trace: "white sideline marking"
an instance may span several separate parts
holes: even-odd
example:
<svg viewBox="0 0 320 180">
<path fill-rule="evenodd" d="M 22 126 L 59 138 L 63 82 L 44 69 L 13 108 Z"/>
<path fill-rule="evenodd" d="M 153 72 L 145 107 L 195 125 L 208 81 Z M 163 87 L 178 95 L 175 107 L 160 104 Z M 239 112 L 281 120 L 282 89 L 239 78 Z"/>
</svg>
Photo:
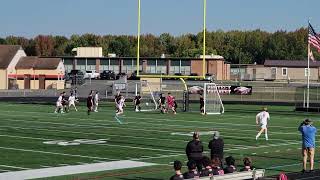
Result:
<svg viewBox="0 0 320 180">
<path fill-rule="evenodd" d="M 29 179 L 42 178 L 58 176 L 70 175 L 75 174 L 103 171 L 131 168 L 148 166 L 157 165 L 153 163 L 135 162 L 137 161 L 122 160 L 124 161 L 115 161 L 102 163 L 98 163 L 82 165 L 66 166 L 62 167 L 58 167 L 46 168 L 30 170 L 18 171 L 12 172 L 0 173 L 0 179 L 7 179 L 14 180 Z"/>
<path fill-rule="evenodd" d="M 57 164 L 60 166 L 69 166 L 71 164 L 65 164 L 61 163 L 63 164 Z"/>
<path fill-rule="evenodd" d="M 101 157 L 89 156 L 80 155 L 70 154 L 62 153 L 52 152 L 36 150 L 28 149 L 17 148 L 7 147 L 0 147 L 0 149 L 13 150 L 18 151 L 29 152 L 40 153 L 47 154 L 60 155 L 64 156 L 77 157 L 93 159 L 99 159 L 103 160 L 101 159 L 110 160 L 117 160 L 115 159 L 105 158 Z"/>
<path fill-rule="evenodd" d="M 0 165 L 0 167 L 4 167 L 16 169 L 25 170 L 27 170 L 31 168 L 27 168 L 15 166 L 4 165 Z"/>
<path fill-rule="evenodd" d="M 267 168 L 265 169 L 275 169 L 284 167 L 288 167 L 293 166 L 302 165 L 302 163 L 298 163 L 294 164 L 290 164 L 286 165 L 274 166 Z"/>
<path fill-rule="evenodd" d="M 40 167 L 49 168 L 47 167 L 51 167 L 53 166 L 41 165 L 40 166 Z"/>
</svg>

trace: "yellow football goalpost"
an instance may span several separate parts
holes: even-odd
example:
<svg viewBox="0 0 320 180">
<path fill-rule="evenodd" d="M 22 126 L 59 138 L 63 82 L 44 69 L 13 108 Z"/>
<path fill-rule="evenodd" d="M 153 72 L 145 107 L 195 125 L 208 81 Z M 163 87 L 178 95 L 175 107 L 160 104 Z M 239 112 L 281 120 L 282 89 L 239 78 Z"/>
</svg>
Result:
<svg viewBox="0 0 320 180">
<path fill-rule="evenodd" d="M 207 0 L 203 0 L 203 50 L 202 69 L 202 75 L 200 76 L 194 76 L 180 75 L 182 76 L 174 75 L 141 75 L 139 71 L 140 69 L 140 40 L 141 20 L 141 0 L 138 0 L 138 18 L 137 25 L 138 29 L 137 38 L 137 65 L 136 63 L 137 76 L 143 78 L 180 78 L 186 87 L 186 85 L 183 78 L 198 79 L 203 79 L 205 78 L 206 70 L 206 64 L 205 60 L 206 50 L 206 8 Z"/>
</svg>

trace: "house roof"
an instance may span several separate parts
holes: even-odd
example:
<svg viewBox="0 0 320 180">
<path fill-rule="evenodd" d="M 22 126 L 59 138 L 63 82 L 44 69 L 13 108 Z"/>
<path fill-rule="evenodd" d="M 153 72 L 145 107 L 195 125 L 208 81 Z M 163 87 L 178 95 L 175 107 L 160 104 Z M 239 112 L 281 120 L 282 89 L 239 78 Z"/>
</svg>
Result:
<svg viewBox="0 0 320 180">
<path fill-rule="evenodd" d="M 58 66 L 61 61 L 61 59 L 59 58 L 43 58 L 28 56 L 30 57 L 22 57 L 19 61 L 16 66 L 16 69 L 49 69 L 47 70 L 57 69 Z"/>
<path fill-rule="evenodd" d="M 21 49 L 21 46 L 17 45 L 0 45 L 0 69 L 5 69 L 7 68 L 14 57 L 16 55 L 17 51 Z"/>
<path fill-rule="evenodd" d="M 307 60 L 265 60 L 264 65 L 264 66 L 273 67 L 305 67 L 303 68 L 307 67 Z M 320 61 L 310 61 L 309 67 L 320 67 Z"/>
</svg>

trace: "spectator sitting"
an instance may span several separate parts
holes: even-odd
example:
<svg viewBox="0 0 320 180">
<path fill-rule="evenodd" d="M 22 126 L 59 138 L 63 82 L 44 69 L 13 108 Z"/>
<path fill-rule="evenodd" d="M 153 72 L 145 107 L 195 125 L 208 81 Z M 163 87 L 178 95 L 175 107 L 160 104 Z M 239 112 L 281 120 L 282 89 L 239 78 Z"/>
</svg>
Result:
<svg viewBox="0 0 320 180">
<path fill-rule="evenodd" d="M 174 166 L 173 166 L 175 171 L 175 175 L 171 176 L 170 180 L 182 180 L 184 179 L 182 173 L 181 174 L 182 163 L 180 161 L 176 160 L 175 162 L 174 160 Z"/>
<path fill-rule="evenodd" d="M 205 156 L 204 156 L 202 160 L 202 162 L 204 169 L 201 171 L 200 176 L 201 177 L 208 177 L 206 176 L 212 177 L 213 175 L 211 164 L 209 157 Z"/>
<path fill-rule="evenodd" d="M 252 165 L 252 161 L 251 158 L 247 157 L 246 156 L 243 160 L 244 166 L 240 171 L 252 171 L 253 169 Z"/>
<path fill-rule="evenodd" d="M 224 174 L 224 170 L 220 167 L 221 163 L 220 158 L 218 157 L 214 157 L 211 162 L 212 162 L 212 169 L 213 175 L 222 175 Z"/>
<path fill-rule="evenodd" d="M 187 164 L 188 168 L 188 172 L 185 172 L 183 175 L 184 179 L 189 179 L 194 178 L 199 179 L 200 175 L 197 170 L 196 168 L 196 164 L 195 161 L 191 160 L 190 161 L 189 160 Z"/>
<path fill-rule="evenodd" d="M 224 173 L 226 174 L 235 172 L 236 170 L 235 163 L 235 159 L 231 156 L 230 156 L 226 158 L 225 159 L 227 167 L 224 169 Z"/>
</svg>

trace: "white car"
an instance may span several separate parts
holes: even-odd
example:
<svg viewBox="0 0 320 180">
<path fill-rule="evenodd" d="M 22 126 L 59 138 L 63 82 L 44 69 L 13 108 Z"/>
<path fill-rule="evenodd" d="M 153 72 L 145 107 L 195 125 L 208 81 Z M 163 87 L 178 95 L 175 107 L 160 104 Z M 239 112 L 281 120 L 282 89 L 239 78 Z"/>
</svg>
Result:
<svg viewBox="0 0 320 180">
<path fill-rule="evenodd" d="M 84 76 L 85 79 L 98 79 L 99 77 L 101 75 L 94 70 L 87 70 Z"/>
</svg>

